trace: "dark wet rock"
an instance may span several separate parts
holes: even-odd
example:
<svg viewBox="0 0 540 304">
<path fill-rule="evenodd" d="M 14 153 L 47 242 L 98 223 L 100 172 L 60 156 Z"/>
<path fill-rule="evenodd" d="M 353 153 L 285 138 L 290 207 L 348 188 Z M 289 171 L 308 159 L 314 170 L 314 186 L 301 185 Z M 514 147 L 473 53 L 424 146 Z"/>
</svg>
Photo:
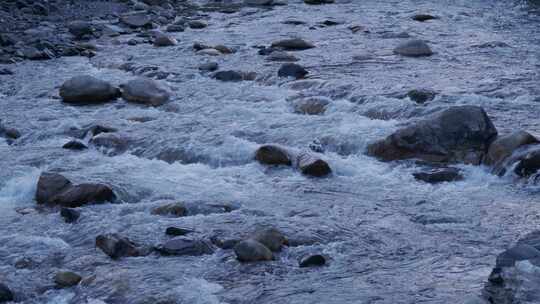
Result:
<svg viewBox="0 0 540 304">
<path fill-rule="evenodd" d="M 332 173 L 332 171 L 328 163 L 317 156 L 313 154 L 306 152 L 301 152 L 297 155 L 296 162 L 296 167 L 303 173 L 301 174 L 317 177 L 323 177 L 328 175 Z"/>
<path fill-rule="evenodd" d="M 255 232 L 251 238 L 252 239 L 262 244 L 273 252 L 280 251 L 283 245 L 287 244 L 287 240 L 282 232 L 275 228 L 265 228 L 263 229 L 259 229 Z"/>
<path fill-rule="evenodd" d="M 412 19 L 416 21 L 423 22 L 430 20 L 438 19 L 438 17 L 428 14 L 417 14 L 413 16 Z"/>
<path fill-rule="evenodd" d="M 206 48 L 199 51 L 197 51 L 197 55 L 215 56 L 219 56 L 223 54 L 222 53 L 216 49 L 212 48 Z"/>
<path fill-rule="evenodd" d="M 400 39 L 411 38 L 411 36 L 409 33 L 405 32 L 397 32 L 399 33 L 391 32 L 386 32 L 382 34 L 381 38 L 386 39 Z"/>
<path fill-rule="evenodd" d="M 272 48 L 277 48 L 286 50 L 295 51 L 310 49 L 316 47 L 311 43 L 306 41 L 300 38 L 292 38 L 290 39 L 286 39 L 273 42 L 271 45 Z"/>
<path fill-rule="evenodd" d="M 332 171 L 328 163 L 317 156 L 306 151 L 298 151 L 278 145 L 270 144 L 259 147 L 255 154 L 255 159 L 262 164 L 271 165 L 285 165 L 294 167 L 304 174 L 316 177 L 322 177 L 331 173 Z"/>
<path fill-rule="evenodd" d="M 529 303 L 538 303 L 540 300 L 539 285 L 540 287 L 540 252 L 536 246 L 540 245 L 540 232 L 536 231 L 527 235 L 523 238 L 513 247 L 503 252 L 497 257 L 495 266 L 490 274 L 482 292 L 483 296 L 489 303 L 500 304 Z"/>
<path fill-rule="evenodd" d="M 299 263 L 299 267 L 312 267 L 321 266 L 325 265 L 326 261 L 326 259 L 323 255 L 317 254 L 313 255 L 312 255 L 302 258 Z"/>
<path fill-rule="evenodd" d="M 5 68 L 0 68 L 0 75 L 14 75 L 14 72 L 12 70 Z"/>
<path fill-rule="evenodd" d="M 234 50 L 224 45 L 215 45 L 213 48 L 219 51 L 220 53 L 225 54 L 230 54 L 234 53 Z"/>
<path fill-rule="evenodd" d="M 133 80 L 132 80 L 121 86 L 123 99 L 129 102 L 137 103 L 156 107 L 164 104 L 168 101 L 170 97 L 170 93 L 156 81 L 146 78 L 138 78 Z"/>
<path fill-rule="evenodd" d="M 74 208 L 76 207 L 80 207 L 87 204 L 98 204 L 108 202 L 113 202 L 116 200 L 116 196 L 110 187 L 104 184 L 90 183 L 85 183 L 67 187 L 58 194 L 53 197 L 50 202 L 51 204 Z"/>
<path fill-rule="evenodd" d="M 0 137 L 3 137 L 10 140 L 15 140 L 21 137 L 21 133 L 16 129 L 7 127 L 0 121 Z"/>
<path fill-rule="evenodd" d="M 331 4 L 334 3 L 334 0 L 304 0 L 304 2 L 305 4 L 314 5 Z"/>
<path fill-rule="evenodd" d="M 114 233 L 112 234 L 97 235 L 95 245 L 100 249 L 106 254 L 113 259 L 118 259 L 122 257 L 135 257 L 144 255 L 147 253 L 146 250 L 137 245 L 127 238 Z"/>
<path fill-rule="evenodd" d="M 369 29 L 368 31 L 364 26 L 354 24 L 356 25 L 352 25 L 348 26 L 348 29 L 351 30 L 352 33 L 356 33 L 361 32 L 361 31 L 365 33 L 369 33 Z"/>
<path fill-rule="evenodd" d="M 207 242 L 203 240 L 179 237 L 170 240 L 161 245 L 156 248 L 157 251 L 164 255 L 181 255 L 198 256 L 203 255 L 212 254 L 213 252 L 212 246 Z"/>
<path fill-rule="evenodd" d="M 133 28 L 136 28 L 147 27 L 151 25 L 152 20 L 150 16 L 144 12 L 138 12 L 134 13 L 126 14 L 120 17 L 120 21 L 124 24 L 129 26 Z"/>
<path fill-rule="evenodd" d="M 400 55 L 410 57 L 416 57 L 431 56 L 433 53 L 427 43 L 421 40 L 416 39 L 414 40 L 410 40 L 399 45 L 394 49 L 394 53 Z"/>
<path fill-rule="evenodd" d="M 79 218 L 80 217 L 80 213 L 78 210 L 70 208 L 64 208 L 66 207 L 62 208 L 61 207 L 60 214 L 66 223 L 72 223 L 76 222 Z"/>
<path fill-rule="evenodd" d="M 314 115 L 319 115 L 324 114 L 326 110 L 328 105 L 330 104 L 330 100 L 328 98 L 320 97 L 310 97 L 297 100 L 293 101 L 293 106 L 294 112 L 299 114 Z"/>
<path fill-rule="evenodd" d="M 194 231 L 189 229 L 174 227 L 167 227 L 165 233 L 166 234 L 172 236 L 182 236 L 191 233 L 195 232 Z"/>
<path fill-rule="evenodd" d="M 96 125 L 90 125 L 84 128 L 75 134 L 76 135 L 80 135 L 76 137 L 83 138 L 89 135 L 93 137 L 94 137 L 100 134 L 105 133 L 113 133 L 119 131 L 115 128 L 114 128 L 98 124 L 94 124 Z"/>
<path fill-rule="evenodd" d="M 54 283 L 55 281 L 56 285 L 62 288 L 70 287 L 78 285 L 82 278 L 81 276 L 73 272 L 69 271 L 61 271 L 56 274 L 54 278 Z"/>
<path fill-rule="evenodd" d="M 126 151 L 129 145 L 129 141 L 126 137 L 121 134 L 115 133 L 101 133 L 91 138 L 90 143 L 101 150 L 106 154 L 111 156 L 118 155 Z"/>
<path fill-rule="evenodd" d="M 487 151 L 488 147 L 497 135 L 497 130 L 483 109 L 476 106 L 454 106 L 447 109 L 437 112 L 418 122 L 395 132 L 383 140 L 368 145 L 368 154 L 384 161 L 411 159 L 415 158 L 431 162 L 446 162 L 451 163 L 462 162 L 472 164 L 480 164 Z"/>
<path fill-rule="evenodd" d="M 151 212 L 152 214 L 157 215 L 167 216 L 180 217 L 186 216 L 188 213 L 188 211 L 186 207 L 183 203 L 172 203 L 154 208 Z"/>
<path fill-rule="evenodd" d="M 521 177 L 528 177 L 532 175 L 537 173 L 540 168 L 540 149 L 538 150 L 534 150 L 531 152 L 527 153 L 524 157 L 520 159 L 516 166 L 514 170 L 515 174 Z"/>
<path fill-rule="evenodd" d="M 63 191 L 72 186 L 72 182 L 60 174 L 49 172 L 43 172 L 40 176 L 37 184 L 36 197 L 36 201 L 40 204 L 49 204 L 53 202 L 54 197 Z"/>
<path fill-rule="evenodd" d="M 14 300 L 14 297 L 12 291 L 5 285 L 1 283 L 0 284 L 0 303 L 2 303 L 9 302 Z"/>
<path fill-rule="evenodd" d="M 504 136 L 500 136 L 490 145 L 485 161 L 486 165 L 493 165 L 498 172 L 501 168 L 497 168 L 503 164 L 504 160 L 511 156 L 517 149 L 521 147 L 527 145 L 540 143 L 534 136 L 527 132 L 522 130 Z"/>
<path fill-rule="evenodd" d="M 272 51 L 266 58 L 266 60 L 270 61 L 287 62 L 295 62 L 299 60 L 298 58 L 293 55 L 288 53 L 284 51 Z"/>
<path fill-rule="evenodd" d="M 61 87 L 59 92 L 61 97 L 64 102 L 74 104 L 90 104 L 107 102 L 116 99 L 119 95 L 119 90 L 106 81 L 100 80 L 90 76 L 85 75 L 83 76 L 76 76 L 65 82 Z"/>
<path fill-rule="evenodd" d="M 205 22 L 198 20 L 194 20 L 189 22 L 188 21 L 188 26 L 193 29 L 202 29 L 207 27 L 207 24 Z"/>
<path fill-rule="evenodd" d="M 218 63 L 216 62 L 207 62 L 200 65 L 199 65 L 198 69 L 202 71 L 206 71 L 211 72 L 216 71 L 219 67 Z"/>
<path fill-rule="evenodd" d="M 423 104 L 436 98 L 437 92 L 427 89 L 415 89 L 413 90 L 412 90 L 407 93 L 407 97 L 413 101 L 419 104 Z"/>
<path fill-rule="evenodd" d="M 241 72 L 230 70 L 225 70 L 227 71 L 222 71 L 216 72 L 213 76 L 215 79 L 226 82 L 238 82 L 243 80 L 244 78 L 243 74 Z"/>
<path fill-rule="evenodd" d="M 83 143 L 77 140 L 71 140 L 62 146 L 62 148 L 70 150 L 78 150 L 78 151 L 87 149 L 88 147 Z"/>
<path fill-rule="evenodd" d="M 255 159 L 259 162 L 263 164 L 270 165 L 285 165 L 289 166 L 293 164 L 292 163 L 289 153 L 286 148 L 278 145 L 262 145 L 256 152 Z"/>
<path fill-rule="evenodd" d="M 414 178 L 421 181 L 428 183 L 434 184 L 438 183 L 445 182 L 459 181 L 463 179 L 459 169 L 455 168 L 438 168 L 427 171 L 423 172 L 419 172 L 413 173 Z"/>
<path fill-rule="evenodd" d="M 162 47 L 173 46 L 177 44 L 178 43 L 176 39 L 163 33 L 159 32 L 157 33 L 156 33 L 154 38 L 153 45 L 157 47 Z"/>
<path fill-rule="evenodd" d="M 68 24 L 68 28 L 69 32 L 77 38 L 81 38 L 86 35 L 90 35 L 94 33 L 95 29 L 92 23 L 84 21 L 73 21 Z"/>
<path fill-rule="evenodd" d="M 237 257 L 240 262 L 249 262 L 264 261 L 268 261 L 272 260 L 273 256 L 272 252 L 269 249 L 259 242 L 254 240 L 249 239 L 244 241 L 240 242 L 234 246 L 234 251 Z"/>
<path fill-rule="evenodd" d="M 293 63 L 286 63 L 282 65 L 278 71 L 278 76 L 281 77 L 291 77 L 297 79 L 301 79 L 305 77 L 308 73 L 308 71 L 300 65 Z"/>
</svg>

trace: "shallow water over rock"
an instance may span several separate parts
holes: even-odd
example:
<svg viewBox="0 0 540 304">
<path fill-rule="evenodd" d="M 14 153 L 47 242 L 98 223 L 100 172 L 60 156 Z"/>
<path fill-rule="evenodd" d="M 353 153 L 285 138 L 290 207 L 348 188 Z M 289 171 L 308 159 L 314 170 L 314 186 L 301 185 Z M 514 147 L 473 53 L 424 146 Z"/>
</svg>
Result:
<svg viewBox="0 0 540 304">
<path fill-rule="evenodd" d="M 207 23 L 206 28 L 169 33 L 179 44 L 161 49 L 148 44 L 127 45 L 133 34 L 97 40 L 100 50 L 94 58 L 74 57 L 6 65 L 15 75 L 0 75 L 0 112 L 2 124 L 19 130 L 22 136 L 14 140 L 0 137 L 0 283 L 7 284 L 21 303 L 463 303 L 469 296 L 479 294 L 500 252 L 538 226 L 540 186 L 517 178 L 512 172 L 498 178 L 485 166 L 456 165 L 464 179 L 434 185 L 415 180 L 414 175 L 422 166 L 411 161 L 385 163 L 366 155 L 366 146 L 434 112 L 455 105 L 482 106 L 502 135 L 523 129 L 540 135 L 538 115 L 540 51 L 540 16 L 529 1 L 337 1 L 333 4 L 307 5 L 301 0 L 289 0 L 285 6 L 245 7 L 235 2 L 228 11 L 212 1 L 196 1 L 201 7 L 199 18 Z M 94 247 L 96 236 L 115 232 L 142 246 L 155 247 L 172 239 L 164 231 L 173 226 L 191 230 L 189 239 L 243 239 L 261 227 L 276 227 L 289 241 L 272 261 L 240 264 L 232 249 L 212 248 L 213 253 L 196 256 L 151 254 L 114 260 Z M 171 94 L 168 103 L 153 108 L 119 100 L 97 105 L 75 106 L 61 102 L 57 91 L 66 80 L 79 75 L 91 75 L 116 87 L 140 76 L 136 71 L 153 74 Z M 119 202 L 112 204 L 89 205 L 76 209 L 82 213 L 75 223 L 66 223 L 57 209 L 39 208 L 34 200 L 38 177 L 45 171 L 59 172 L 75 184 L 103 183 L 111 186 Z M 292 167 L 269 167 L 258 163 L 253 156 L 262 144 L 273 143 L 305 151 L 316 141 L 333 173 L 323 178 L 308 177 Z M 298 36 L 316 47 L 293 52 L 309 73 L 304 80 L 277 77 L 282 62 L 271 61 L 258 54 L 259 47 Z M 92 135 L 74 136 L 92 124 L 116 129 L 108 134 L 130 139 L 127 147 L 113 152 L 91 144 Z M 408 39 L 399 33 L 428 42 L 434 54 L 424 58 L 403 57 L 392 53 L 395 47 Z M 221 82 L 198 68 L 210 60 L 219 64 L 219 70 L 232 70 L 256 76 L 253 81 Z M 290 101 L 308 98 L 329 100 L 321 115 L 296 114 Z M 200 211 L 180 217 L 151 214 L 165 202 L 181 202 Z M 55 290 L 53 274 L 67 269 L 83 277 L 76 287 Z M 213 56 L 195 53 L 194 42 L 226 46 L 235 52 Z M 437 91 L 436 98 L 420 105 L 405 96 L 412 88 Z M 324 267 L 300 268 L 297 261 L 315 252 L 328 258 Z M 77 136 L 89 147 L 79 151 L 61 149 L 64 144 Z M 439 18 L 420 23 L 411 17 L 420 13 L 435 15 Z M 341 22 L 324 28 L 316 25 L 329 19 Z M 351 31 L 353 24 L 365 30 Z"/>
</svg>

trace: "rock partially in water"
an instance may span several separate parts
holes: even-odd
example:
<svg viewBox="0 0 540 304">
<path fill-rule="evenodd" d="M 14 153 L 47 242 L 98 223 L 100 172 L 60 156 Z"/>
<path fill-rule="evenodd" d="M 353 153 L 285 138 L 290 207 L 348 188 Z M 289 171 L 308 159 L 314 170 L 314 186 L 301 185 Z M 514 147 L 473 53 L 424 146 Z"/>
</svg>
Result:
<svg viewBox="0 0 540 304">
<path fill-rule="evenodd" d="M 113 202 L 116 200 L 116 196 L 110 187 L 104 184 L 92 183 L 85 183 L 82 184 L 71 186 L 54 196 L 51 201 L 52 204 L 62 206 L 74 208 L 83 206 L 89 204 L 99 204 L 107 202 Z"/>
<path fill-rule="evenodd" d="M 114 100 L 119 96 L 119 90 L 106 81 L 100 80 L 88 75 L 74 77 L 65 82 L 61 87 L 59 92 L 60 96 L 64 102 L 78 105 L 102 103 Z"/>
<path fill-rule="evenodd" d="M 56 274 L 54 278 L 54 281 L 58 287 L 63 288 L 70 287 L 78 285 L 82 278 L 81 276 L 73 272 L 69 271 L 61 271 Z"/>
<path fill-rule="evenodd" d="M 155 107 L 160 106 L 166 103 L 170 99 L 170 94 L 167 89 L 166 89 L 157 82 L 153 80 L 146 78 L 137 78 L 121 86 L 123 99 L 129 102 L 137 103 Z"/>
<path fill-rule="evenodd" d="M 407 97 L 413 101 L 419 104 L 423 104 L 436 98 L 437 92 L 427 89 L 413 89 L 407 93 Z"/>
<path fill-rule="evenodd" d="M 287 240 L 282 232 L 275 228 L 266 228 L 262 229 L 258 229 L 251 238 L 252 239 L 262 244 L 269 249 L 274 252 L 280 251 L 283 245 L 287 244 Z"/>
<path fill-rule="evenodd" d="M 122 257 L 134 257 L 146 255 L 147 251 L 131 241 L 127 238 L 114 233 L 111 234 L 97 235 L 95 245 L 100 249 L 106 254 L 113 259 L 118 259 Z"/>
<path fill-rule="evenodd" d="M 515 150 L 525 145 L 535 144 L 539 143 L 538 139 L 526 131 L 521 130 L 516 132 L 503 136 L 498 137 L 490 146 L 485 160 L 486 165 L 493 165 L 496 167 L 497 165 L 502 163 L 505 159 L 513 154 Z"/>
<path fill-rule="evenodd" d="M 328 163 L 314 154 L 305 151 L 301 152 L 297 155 L 296 162 L 296 166 L 302 173 L 302 174 L 311 176 L 316 177 L 323 177 L 328 175 L 332 173 L 332 171 Z"/>
<path fill-rule="evenodd" d="M 459 181 L 463 179 L 459 169 L 455 168 L 437 168 L 428 171 L 420 172 L 413 173 L 413 176 L 418 180 L 423 181 L 427 183 L 435 184 L 445 182 Z"/>
<path fill-rule="evenodd" d="M 248 262 L 265 261 L 269 261 L 273 259 L 273 254 L 269 249 L 259 242 L 254 240 L 249 239 L 244 241 L 240 242 L 234 246 L 234 251 L 237 257 L 240 262 Z"/>
<path fill-rule="evenodd" d="M 416 39 L 414 40 L 410 40 L 399 45 L 394 49 L 394 53 L 400 55 L 408 57 L 418 57 L 431 56 L 433 53 L 431 49 L 426 42 Z"/>
<path fill-rule="evenodd" d="M 157 32 L 154 37 L 153 45 L 157 47 L 161 47 L 174 46 L 178 43 L 176 39 L 172 37 L 161 32 Z"/>
<path fill-rule="evenodd" d="M 71 208 L 67 208 L 63 207 L 60 211 L 60 214 L 66 223 L 72 223 L 76 222 L 79 218 L 80 217 L 80 213 L 78 210 Z"/>
<path fill-rule="evenodd" d="M 152 209 L 151 214 L 158 215 L 166 216 L 181 217 L 186 216 L 188 213 L 186 206 L 182 203 L 178 202 L 174 203 L 171 203 L 161 206 Z"/>
<path fill-rule="evenodd" d="M 306 4 L 313 5 L 332 4 L 336 1 L 334 0 L 304 0 L 305 5 Z"/>
<path fill-rule="evenodd" d="M 412 19 L 416 21 L 423 22 L 430 20 L 438 19 L 438 17 L 428 14 L 417 14 L 413 16 Z"/>
<path fill-rule="evenodd" d="M 277 145 L 269 144 L 271 145 L 263 145 L 256 151 L 255 158 L 260 163 L 268 165 L 284 165 L 288 166 L 292 165 L 292 161 L 287 148 Z"/>
<path fill-rule="evenodd" d="M 167 227 L 165 233 L 166 234 L 172 236 L 182 236 L 194 232 L 193 230 L 189 229 L 174 227 Z"/>
<path fill-rule="evenodd" d="M 419 159 L 431 162 L 480 164 L 490 144 L 497 137 L 497 130 L 483 109 L 477 106 L 454 106 L 433 114 L 423 120 L 395 132 L 383 140 L 368 145 L 368 155 L 374 156 L 384 161 L 411 159 Z"/>
<path fill-rule="evenodd" d="M 266 6 L 271 5 L 273 4 L 274 0 L 244 0 L 244 5 L 262 6 Z"/>
<path fill-rule="evenodd" d="M 62 146 L 63 150 L 64 149 L 79 151 L 84 150 L 88 148 L 85 144 L 77 140 L 71 140 Z"/>
<path fill-rule="evenodd" d="M 207 27 L 208 25 L 204 21 L 198 20 L 194 20 L 189 22 L 188 21 L 188 26 L 192 29 L 202 29 Z"/>
<path fill-rule="evenodd" d="M 282 65 L 278 71 L 278 76 L 281 77 L 291 77 L 297 79 L 301 79 L 305 77 L 308 73 L 308 72 L 305 68 L 300 65 L 293 63 L 286 63 Z"/>
<path fill-rule="evenodd" d="M 238 82 L 244 80 L 243 74 L 240 72 L 232 70 L 227 70 L 225 71 L 220 71 L 216 73 L 214 73 L 213 78 L 214 78 L 221 81 L 228 82 Z"/>
<path fill-rule="evenodd" d="M 151 26 L 152 19 L 151 18 L 146 12 L 134 12 L 136 13 L 131 13 L 123 15 L 120 17 L 120 21 L 124 24 L 130 27 L 134 28 L 138 28 L 147 27 Z"/>
<path fill-rule="evenodd" d="M 311 43 L 306 41 L 300 38 L 292 38 L 290 39 L 285 39 L 273 42 L 271 45 L 272 48 L 276 48 L 293 51 L 297 51 L 310 49 L 316 47 Z"/>
<path fill-rule="evenodd" d="M 496 264 L 491 273 L 486 283 L 482 292 L 483 296 L 491 303 L 495 304 L 534 303 L 540 303 L 540 231 L 535 231 L 524 237 L 513 247 L 503 252 L 497 257 Z"/>
<path fill-rule="evenodd" d="M 40 176 L 37 185 L 36 196 L 36 200 L 38 204 L 49 204 L 53 202 L 54 197 L 66 189 L 72 186 L 72 182 L 60 174 L 49 172 L 43 172 Z"/>
<path fill-rule="evenodd" d="M 520 159 L 515 168 L 514 171 L 518 176 L 523 177 L 528 177 L 532 175 L 537 173 L 540 169 L 540 148 L 527 153 L 524 157 Z"/>
<path fill-rule="evenodd" d="M 9 302 L 14 300 L 14 297 L 12 291 L 4 284 L 0 283 L 0 303 L 2 303 Z"/>
<path fill-rule="evenodd" d="M 219 67 L 218 63 L 216 62 L 207 62 L 202 64 L 197 68 L 201 71 L 206 72 L 211 72 L 216 71 Z"/>
<path fill-rule="evenodd" d="M 91 138 L 90 143 L 98 148 L 103 152 L 108 155 L 112 156 L 121 154 L 127 150 L 129 145 L 129 141 L 127 137 L 123 136 L 122 134 L 114 133 L 101 133 Z"/>
<path fill-rule="evenodd" d="M 299 60 L 298 58 L 293 55 L 288 53 L 289 52 L 281 51 L 272 51 L 266 58 L 266 60 L 270 61 L 287 62 L 295 62 Z"/>
<path fill-rule="evenodd" d="M 323 255 L 319 254 L 314 254 L 316 255 L 310 255 L 303 258 L 299 261 L 299 267 L 303 268 L 308 267 L 313 267 L 322 266 L 326 264 L 326 259 Z"/>
<path fill-rule="evenodd" d="M 157 247 L 156 248 L 157 251 L 164 255 L 181 255 L 198 256 L 203 255 L 212 254 L 213 252 L 212 246 L 207 242 L 203 240 L 197 239 L 193 239 L 182 237 L 172 239 Z"/>
<path fill-rule="evenodd" d="M 299 114 L 314 115 L 319 115 L 324 114 L 327 108 L 331 101 L 327 98 L 323 97 L 307 97 L 309 98 L 304 98 L 293 101 L 293 106 L 294 112 Z"/>
</svg>

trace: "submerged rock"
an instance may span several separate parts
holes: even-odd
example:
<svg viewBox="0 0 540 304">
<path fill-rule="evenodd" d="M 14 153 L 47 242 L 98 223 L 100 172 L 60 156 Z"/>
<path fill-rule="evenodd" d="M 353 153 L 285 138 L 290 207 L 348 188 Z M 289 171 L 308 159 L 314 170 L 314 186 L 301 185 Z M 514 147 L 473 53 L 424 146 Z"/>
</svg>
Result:
<svg viewBox="0 0 540 304">
<path fill-rule="evenodd" d="M 384 161 L 411 159 L 415 158 L 431 162 L 444 162 L 453 163 L 460 162 L 472 164 L 480 164 L 489 146 L 497 134 L 497 130 L 483 109 L 476 106 L 455 106 L 435 113 L 423 120 L 395 132 L 383 140 L 368 145 L 368 155 L 374 156 Z"/>
<path fill-rule="evenodd" d="M 101 235 L 97 236 L 95 244 L 100 249 L 106 254 L 113 259 L 117 259 L 123 257 L 134 257 L 141 256 L 146 254 L 145 250 L 141 248 L 136 244 L 131 241 L 127 238 L 114 233 L 110 234 Z"/>
<path fill-rule="evenodd" d="M 186 216 L 188 213 L 186 206 L 182 203 L 177 202 L 179 203 L 172 203 L 157 207 L 153 209 L 152 208 L 151 214 L 158 215 L 166 216 L 181 217 Z"/>
<path fill-rule="evenodd" d="M 130 27 L 134 28 L 149 27 L 151 24 L 152 19 L 151 19 L 149 15 L 144 12 L 136 12 L 138 13 L 134 13 L 126 14 L 120 17 L 120 21 L 124 24 L 129 26 Z"/>
<path fill-rule="evenodd" d="M 184 255 L 195 256 L 211 254 L 214 252 L 210 244 L 203 240 L 180 237 L 169 240 L 155 249 L 163 255 Z"/>
<path fill-rule="evenodd" d="M 238 82 L 244 80 L 244 77 L 242 73 L 237 71 L 229 70 L 225 70 L 227 71 L 220 71 L 214 74 L 213 77 L 214 78 L 221 81 L 228 82 Z"/>
<path fill-rule="evenodd" d="M 62 146 L 63 149 L 74 150 L 81 151 L 79 150 L 84 150 L 88 148 L 86 145 L 81 142 L 77 140 L 73 140 L 68 142 Z"/>
<path fill-rule="evenodd" d="M 156 81 L 146 78 L 137 78 L 121 86 L 123 99 L 129 102 L 137 103 L 156 107 L 164 104 L 168 101 L 170 97 L 170 93 Z"/>
<path fill-rule="evenodd" d="M 436 168 L 438 169 L 433 169 L 426 172 L 417 172 L 412 175 L 418 180 L 433 184 L 444 182 L 459 181 L 463 179 L 459 169 L 455 168 Z"/>
<path fill-rule="evenodd" d="M 9 302 L 14 300 L 14 297 L 12 291 L 5 285 L 1 283 L 0 284 L 0 303 L 2 303 Z"/>
<path fill-rule="evenodd" d="M 421 40 L 410 40 L 399 45 L 394 49 L 394 53 L 400 55 L 410 57 L 416 57 L 431 56 L 433 53 L 427 43 Z"/>
<path fill-rule="evenodd" d="M 67 208 L 63 207 L 65 208 L 61 208 L 60 213 L 66 223 L 72 223 L 76 222 L 79 218 L 80 216 L 80 212 L 75 209 L 71 208 Z"/>
<path fill-rule="evenodd" d="M 438 19 L 438 17 L 428 14 L 417 14 L 413 16 L 412 19 L 416 21 L 423 22 L 430 20 Z"/>
<path fill-rule="evenodd" d="M 319 115 L 324 114 L 327 108 L 331 101 L 327 98 L 321 97 L 308 97 L 310 98 L 305 98 L 293 101 L 293 106 L 294 112 L 299 114 L 314 115 Z"/>
<path fill-rule="evenodd" d="M 281 77 L 291 77 L 297 79 L 301 79 L 305 77 L 308 73 L 308 71 L 306 70 L 301 66 L 297 64 L 293 63 L 286 63 L 282 65 L 278 71 L 278 76 Z"/>
<path fill-rule="evenodd" d="M 90 141 L 91 144 L 98 148 L 103 152 L 110 156 L 118 155 L 124 152 L 128 149 L 129 140 L 121 134 L 106 132 L 108 133 L 101 133 L 93 137 Z"/>
<path fill-rule="evenodd" d="M 100 80 L 90 76 L 85 75 L 83 76 L 76 76 L 67 81 L 61 86 L 59 94 L 64 102 L 74 104 L 89 104 L 102 103 L 114 100 L 119 96 L 119 90 L 106 81 Z"/>
<path fill-rule="evenodd" d="M 267 261 L 272 260 L 273 256 L 272 252 L 269 249 L 259 242 L 254 240 L 249 239 L 244 241 L 240 242 L 234 246 L 234 251 L 237 257 L 240 262 L 246 262 Z"/>
<path fill-rule="evenodd" d="M 195 232 L 194 231 L 189 229 L 174 227 L 167 227 L 165 233 L 166 234 L 172 236 L 182 236 L 191 233 Z"/>
<path fill-rule="evenodd" d="M 69 271 L 61 271 L 56 274 L 54 278 L 56 285 L 62 288 L 76 286 L 74 285 L 78 285 L 82 278 L 81 276 L 73 272 Z"/>
<path fill-rule="evenodd" d="M 423 104 L 436 98 L 437 92 L 433 91 L 434 90 L 422 89 L 415 89 L 413 90 L 412 90 L 407 93 L 407 97 L 413 101 L 419 104 Z"/>
<path fill-rule="evenodd" d="M 316 255 L 312 255 L 302 258 L 299 262 L 299 267 L 303 268 L 306 267 L 311 267 L 322 266 L 326 264 L 326 259 L 323 255 L 317 254 Z"/>
</svg>

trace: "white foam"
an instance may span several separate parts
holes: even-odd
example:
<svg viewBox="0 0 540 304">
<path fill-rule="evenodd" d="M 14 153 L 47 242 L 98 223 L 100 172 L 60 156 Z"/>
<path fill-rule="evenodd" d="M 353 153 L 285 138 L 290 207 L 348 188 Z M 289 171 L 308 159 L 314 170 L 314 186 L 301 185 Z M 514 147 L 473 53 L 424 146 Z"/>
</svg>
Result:
<svg viewBox="0 0 540 304">
<path fill-rule="evenodd" d="M 4 215 L 8 212 L 13 211 L 13 208 L 18 207 L 31 206 L 33 202 L 37 185 L 37 180 L 41 172 L 39 169 L 27 167 L 24 173 L 17 176 L 7 181 L 1 189 L 0 187 L 0 216 Z"/>
</svg>

